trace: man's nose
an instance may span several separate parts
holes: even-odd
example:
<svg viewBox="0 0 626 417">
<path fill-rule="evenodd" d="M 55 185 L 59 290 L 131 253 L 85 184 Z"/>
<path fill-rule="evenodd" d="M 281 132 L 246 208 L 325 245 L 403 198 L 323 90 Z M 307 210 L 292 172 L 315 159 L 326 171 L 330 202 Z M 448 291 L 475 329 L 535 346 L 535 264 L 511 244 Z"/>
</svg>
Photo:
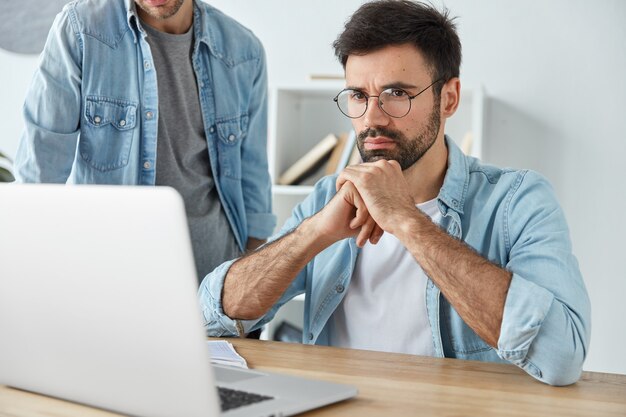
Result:
<svg viewBox="0 0 626 417">
<path fill-rule="evenodd" d="M 368 105 L 366 111 L 364 115 L 364 121 L 366 126 L 370 127 L 374 126 L 387 125 L 389 121 L 390 116 L 385 113 L 380 106 L 380 102 L 378 96 L 372 96 L 368 98 Z"/>
</svg>

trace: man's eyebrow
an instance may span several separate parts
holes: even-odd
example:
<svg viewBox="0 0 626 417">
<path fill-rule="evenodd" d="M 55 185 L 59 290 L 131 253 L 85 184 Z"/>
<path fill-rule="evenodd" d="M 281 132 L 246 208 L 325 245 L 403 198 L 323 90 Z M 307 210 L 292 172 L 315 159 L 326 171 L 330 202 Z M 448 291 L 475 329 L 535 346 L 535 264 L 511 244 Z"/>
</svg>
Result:
<svg viewBox="0 0 626 417">
<path fill-rule="evenodd" d="M 396 88 L 407 89 L 414 89 L 418 87 L 416 85 L 400 81 L 396 82 L 395 82 L 387 84 L 382 86 L 382 89 Z"/>
<path fill-rule="evenodd" d="M 381 90 L 383 90 L 391 88 L 412 89 L 416 89 L 417 87 L 416 85 L 405 82 L 399 81 L 395 82 L 393 82 L 386 84 L 381 87 Z M 361 91 L 366 91 L 366 89 L 364 88 L 352 85 L 349 85 L 344 88 L 347 89 Z"/>
</svg>

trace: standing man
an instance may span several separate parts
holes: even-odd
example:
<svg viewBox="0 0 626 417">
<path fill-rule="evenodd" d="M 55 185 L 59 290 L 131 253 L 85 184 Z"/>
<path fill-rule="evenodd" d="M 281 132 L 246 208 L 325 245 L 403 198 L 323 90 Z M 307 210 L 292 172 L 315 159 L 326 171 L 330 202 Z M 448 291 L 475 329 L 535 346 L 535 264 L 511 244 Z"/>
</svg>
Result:
<svg viewBox="0 0 626 417">
<path fill-rule="evenodd" d="M 532 171 L 495 168 L 465 155 L 445 133 L 445 122 L 459 106 L 461 45 L 452 20 L 431 6 L 410 1 L 384 0 L 366 3 L 353 15 L 335 43 L 335 53 L 345 68 L 346 88 L 334 98 L 341 112 L 352 119 L 363 164 L 346 168 L 339 176 L 322 178 L 308 198 L 298 206 L 277 237 L 270 244 L 234 262 L 225 263 L 204 280 L 199 293 L 209 334 L 243 335 L 269 321 L 281 305 L 298 294 L 306 293 L 303 342 L 309 343 L 454 358 L 513 363 L 537 379 L 553 385 L 571 384 L 579 378 L 589 343 L 591 306 L 571 245 L 564 214 L 546 180 Z"/>
<path fill-rule="evenodd" d="M 26 128 L 20 143 L 15 164 L 17 180 L 23 182 L 140 185 L 168 185 L 184 196 L 199 280 L 221 263 L 261 244 L 273 231 L 275 219 L 271 212 L 271 199 L 266 147 L 267 121 L 267 81 L 264 51 L 260 42 L 249 30 L 204 2 L 196 0 L 77 0 L 67 5 L 54 22 L 24 105 Z"/>
</svg>

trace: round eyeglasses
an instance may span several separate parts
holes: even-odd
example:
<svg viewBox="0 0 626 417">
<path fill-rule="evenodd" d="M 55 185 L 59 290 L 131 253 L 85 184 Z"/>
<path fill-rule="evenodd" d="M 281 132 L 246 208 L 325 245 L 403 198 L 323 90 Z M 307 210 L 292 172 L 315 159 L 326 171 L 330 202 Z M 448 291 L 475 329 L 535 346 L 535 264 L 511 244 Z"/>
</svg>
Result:
<svg viewBox="0 0 626 417">
<path fill-rule="evenodd" d="M 355 89 L 345 89 L 340 92 L 333 99 L 342 113 L 349 118 L 360 118 L 366 113 L 370 98 L 377 98 L 377 104 L 382 111 L 391 117 L 396 118 L 401 118 L 405 116 L 410 112 L 412 100 L 427 90 L 442 79 L 438 79 L 416 94 L 411 96 L 408 92 L 401 88 L 392 87 L 384 90 L 377 96 L 372 95 L 370 96 L 359 90 Z"/>
</svg>

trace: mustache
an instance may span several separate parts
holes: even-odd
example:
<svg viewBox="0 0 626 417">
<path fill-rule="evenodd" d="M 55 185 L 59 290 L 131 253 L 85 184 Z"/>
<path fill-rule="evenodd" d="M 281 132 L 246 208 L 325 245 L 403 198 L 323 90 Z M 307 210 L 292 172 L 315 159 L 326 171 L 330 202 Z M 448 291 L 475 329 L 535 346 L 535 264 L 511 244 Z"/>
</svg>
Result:
<svg viewBox="0 0 626 417">
<path fill-rule="evenodd" d="M 395 130 L 384 128 L 386 127 L 379 127 L 377 128 L 367 128 L 359 133 L 357 137 L 360 142 L 362 142 L 369 137 L 373 137 L 384 136 L 395 141 L 399 141 L 403 135 L 401 133 Z"/>
</svg>

